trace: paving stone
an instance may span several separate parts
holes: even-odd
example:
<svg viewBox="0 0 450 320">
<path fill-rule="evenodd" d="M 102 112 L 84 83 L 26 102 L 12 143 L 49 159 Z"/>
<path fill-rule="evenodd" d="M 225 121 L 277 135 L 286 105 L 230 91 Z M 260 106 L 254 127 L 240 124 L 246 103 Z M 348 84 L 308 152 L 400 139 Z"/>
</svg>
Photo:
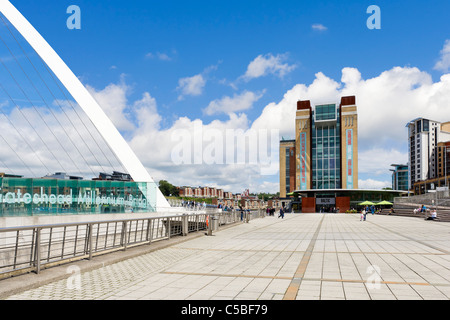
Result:
<svg viewBox="0 0 450 320">
<path fill-rule="evenodd" d="M 405 300 L 450 299 L 450 223 L 431 224 L 419 219 L 373 215 L 363 224 L 357 215 L 343 214 L 287 214 L 284 220 L 269 217 L 253 220 L 248 224 L 241 224 L 215 232 L 213 237 L 199 237 L 91 271 L 83 272 L 72 282 L 67 279 L 57 281 L 8 297 L 13 300 L 65 299 L 80 300 L 148 300 L 152 299 L 201 300 L 215 299 L 278 300 L 287 298 L 287 293 L 294 288 L 293 300 L 331 300 L 335 299 L 364 300 L 368 299 L 379 300 L 394 299 Z"/>
</svg>

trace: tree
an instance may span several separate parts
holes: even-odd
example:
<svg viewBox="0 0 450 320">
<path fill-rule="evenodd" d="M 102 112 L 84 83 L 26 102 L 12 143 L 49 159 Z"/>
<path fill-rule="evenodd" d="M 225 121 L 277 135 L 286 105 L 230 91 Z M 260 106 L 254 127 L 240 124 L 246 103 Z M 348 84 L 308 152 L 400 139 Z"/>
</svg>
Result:
<svg viewBox="0 0 450 320">
<path fill-rule="evenodd" d="M 268 200 L 277 196 L 277 194 L 279 195 L 279 193 L 276 193 L 278 194 L 266 193 L 259 193 L 258 196 L 259 199 L 266 201 L 268 201 Z"/>
<path fill-rule="evenodd" d="M 171 184 L 167 181 L 166 180 L 162 180 L 160 181 L 159 182 L 159 188 L 163 195 L 166 196 L 179 196 L 179 189 L 175 186 Z"/>
</svg>

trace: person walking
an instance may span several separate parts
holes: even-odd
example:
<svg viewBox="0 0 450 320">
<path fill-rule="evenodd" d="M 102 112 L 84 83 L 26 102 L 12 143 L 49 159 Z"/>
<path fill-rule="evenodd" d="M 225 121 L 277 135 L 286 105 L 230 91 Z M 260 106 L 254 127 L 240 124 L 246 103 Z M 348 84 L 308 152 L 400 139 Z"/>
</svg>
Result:
<svg viewBox="0 0 450 320">
<path fill-rule="evenodd" d="M 280 212 L 278 218 L 280 218 L 280 216 L 283 220 L 284 218 L 284 212 L 283 208 L 284 207 L 280 208 Z"/>
</svg>

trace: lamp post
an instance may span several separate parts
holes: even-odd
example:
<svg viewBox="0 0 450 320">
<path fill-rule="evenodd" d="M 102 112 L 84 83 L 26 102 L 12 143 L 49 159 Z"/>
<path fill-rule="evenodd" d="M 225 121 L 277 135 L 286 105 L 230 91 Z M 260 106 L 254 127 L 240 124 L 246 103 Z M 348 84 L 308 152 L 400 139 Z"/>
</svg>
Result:
<svg viewBox="0 0 450 320">
<path fill-rule="evenodd" d="M 448 183 L 447 174 L 447 146 L 444 146 L 444 162 L 445 178 L 445 185 L 447 188 Z"/>
</svg>

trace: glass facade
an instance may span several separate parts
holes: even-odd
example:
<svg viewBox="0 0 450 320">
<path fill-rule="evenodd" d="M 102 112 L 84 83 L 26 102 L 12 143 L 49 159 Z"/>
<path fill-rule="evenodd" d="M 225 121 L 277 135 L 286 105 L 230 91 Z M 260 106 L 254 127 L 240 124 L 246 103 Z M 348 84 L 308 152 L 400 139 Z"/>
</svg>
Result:
<svg viewBox="0 0 450 320">
<path fill-rule="evenodd" d="M 341 152 L 340 121 L 337 106 L 333 105 L 316 106 L 314 111 L 316 122 L 313 122 L 312 127 L 312 189 L 334 189 L 341 188 Z M 335 120 L 322 123 L 317 122 L 318 119 L 325 120 Z"/>
<path fill-rule="evenodd" d="M 54 215 L 97 214 L 143 212 L 154 212 L 156 205 L 156 184 L 126 181 L 84 180 L 40 179 L 6 178 L 0 178 L 0 217 L 17 216 Z"/>
<path fill-rule="evenodd" d="M 337 114 L 336 105 L 334 104 L 328 104 L 326 105 L 317 105 L 315 108 L 315 121 L 336 120 L 337 118 Z"/>
<path fill-rule="evenodd" d="M 393 165 L 395 169 L 393 170 L 392 179 L 392 189 L 395 190 L 408 190 L 409 179 L 409 175 L 408 166 L 406 165 Z"/>
</svg>

